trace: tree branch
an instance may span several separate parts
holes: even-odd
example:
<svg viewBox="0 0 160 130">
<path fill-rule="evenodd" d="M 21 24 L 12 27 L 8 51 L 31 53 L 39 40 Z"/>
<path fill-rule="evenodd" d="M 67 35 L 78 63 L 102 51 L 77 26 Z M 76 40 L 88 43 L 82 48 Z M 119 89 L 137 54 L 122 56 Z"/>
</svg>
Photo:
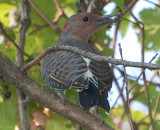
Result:
<svg viewBox="0 0 160 130">
<path fill-rule="evenodd" d="M 128 61 L 124 60 L 109 58 L 105 56 L 96 55 L 92 53 L 78 49 L 79 48 L 69 46 L 61 45 L 55 45 L 57 46 L 52 46 L 48 48 L 32 61 L 23 67 L 22 66 L 22 71 L 25 72 L 31 68 L 32 66 L 37 64 L 48 54 L 54 51 L 67 51 L 74 52 L 74 53 L 83 55 L 83 56 L 99 62 L 106 62 L 111 63 L 117 65 L 125 65 L 126 67 L 128 66 L 132 67 L 147 68 L 152 70 L 159 69 L 160 69 L 160 65 L 156 64 L 147 63 L 135 62 Z"/>
<path fill-rule="evenodd" d="M 134 130 L 134 127 L 131 114 L 130 109 L 129 95 L 128 86 L 128 81 L 126 69 L 124 65 L 123 64 L 124 72 L 124 80 L 125 78 L 124 82 L 126 83 L 126 100 L 127 98 L 126 105 L 126 109 L 128 116 L 131 129 L 132 130 Z M 121 45 L 119 42 L 118 46 L 119 44 L 119 50 L 122 61 L 123 59 L 124 61 L 123 57 Z"/>
<path fill-rule="evenodd" d="M 22 1 L 22 3 L 20 5 L 20 14 L 21 12 L 20 19 L 19 32 L 18 43 L 18 47 L 23 51 L 24 51 L 26 35 L 27 30 L 31 22 L 29 15 L 30 9 L 30 3 L 29 5 L 28 1 Z M 18 105 L 20 124 L 20 129 L 23 130 L 29 130 L 31 129 L 29 124 L 28 117 L 27 104 L 25 103 L 21 104 L 23 103 L 20 103 L 24 101 L 26 97 L 25 94 L 18 89 L 17 88 L 18 98 Z M 24 65 L 24 61 L 23 54 L 20 50 L 18 50 L 16 60 L 16 64 L 21 67 L 22 66 Z"/>
<path fill-rule="evenodd" d="M 55 112 L 56 112 L 65 117 L 89 130 L 112 130 L 112 128 L 108 125 L 104 123 L 102 125 L 100 124 L 101 120 L 89 113 L 85 112 L 85 110 L 78 106 L 73 104 L 68 101 L 66 101 L 65 107 L 60 97 L 54 93 L 47 89 L 42 86 L 27 76 L 22 74 L 18 66 L 14 65 L 8 58 L 1 53 L 0 54 L 0 72 L 6 81 L 7 82 L 11 84 L 25 93 L 27 96 L 32 97 L 33 100 L 36 101 L 41 104 L 41 105 L 46 107 Z"/>
</svg>

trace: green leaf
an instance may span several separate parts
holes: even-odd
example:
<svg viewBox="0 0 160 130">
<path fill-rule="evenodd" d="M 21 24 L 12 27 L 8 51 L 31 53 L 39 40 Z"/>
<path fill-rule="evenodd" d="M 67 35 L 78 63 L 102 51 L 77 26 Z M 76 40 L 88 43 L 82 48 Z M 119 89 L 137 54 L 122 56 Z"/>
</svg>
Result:
<svg viewBox="0 0 160 130">
<path fill-rule="evenodd" d="M 112 56 L 113 54 L 113 50 L 109 48 L 104 47 L 104 49 L 102 53 L 106 56 Z"/>
<path fill-rule="evenodd" d="M 125 11 L 124 10 L 124 0 L 111 0 L 116 3 L 117 6 L 121 8 L 121 10 Z"/>
<path fill-rule="evenodd" d="M 0 9 L 1 7 L 0 11 L 1 9 L 0 18 L 0 22 L 5 23 L 3 24 L 7 26 L 9 22 L 9 17 L 7 16 L 11 10 L 15 8 L 15 6 L 13 5 L 8 4 L 4 3 L 0 3 Z"/>
<path fill-rule="evenodd" d="M 17 0 L 16 6 L 18 7 L 19 5 L 23 0 Z"/>
<path fill-rule="evenodd" d="M 64 0 L 66 1 L 62 0 L 59 0 L 61 4 L 61 6 L 63 9 L 66 15 L 69 17 L 76 13 L 77 12 L 76 1 L 77 0 Z"/>
<path fill-rule="evenodd" d="M 128 30 L 129 25 L 129 21 L 125 20 L 122 20 L 120 23 L 120 28 L 119 26 L 122 37 L 124 37 L 126 34 Z M 125 18 L 129 20 L 130 20 L 130 16 L 128 12 L 127 14 L 122 17 Z"/>
<path fill-rule="evenodd" d="M 15 126 L 18 122 L 18 117 L 17 113 L 18 113 L 17 109 L 18 111 L 17 106 L 17 97 L 16 90 L 12 85 L 10 88 L 10 85 L 8 91 L 11 92 L 12 95 L 11 96 L 9 99 L 5 99 L 2 103 L 0 103 L 0 128 L 2 130 L 13 130 Z"/>
<path fill-rule="evenodd" d="M 75 124 L 69 120 L 63 117 L 56 113 L 54 113 L 53 116 L 53 120 L 48 120 L 46 127 L 46 130 L 75 130 Z"/>
<path fill-rule="evenodd" d="M 9 46 L 5 43 L 1 44 L 0 45 L 0 51 L 5 55 L 10 58 L 10 61 L 11 59 L 13 63 L 15 61 L 15 57 L 17 52 L 17 50 L 13 44 L 9 45 Z"/>
<path fill-rule="evenodd" d="M 160 130 L 160 123 L 158 121 L 155 125 L 154 129 L 158 130 L 159 128 Z"/>
<path fill-rule="evenodd" d="M 146 9 L 140 12 L 140 16 L 145 26 L 145 42 L 146 40 L 145 44 L 145 48 L 150 49 L 159 50 L 160 48 L 160 44 L 159 40 L 160 40 L 159 38 L 160 34 L 160 8 L 156 7 L 155 9 Z M 152 43 L 153 43 L 153 46 L 152 47 L 148 47 L 148 43 L 149 44 Z"/>
<path fill-rule="evenodd" d="M 106 28 L 102 28 L 102 29 L 96 32 L 95 37 L 92 37 L 91 41 L 95 42 L 95 44 L 99 44 L 99 46 L 103 49 L 99 51 L 103 51 L 101 52 L 106 56 L 111 56 L 113 53 L 112 49 L 109 48 L 110 45 L 112 40 L 111 39 L 107 34 L 106 36 L 106 31 L 107 29 Z M 104 42 L 106 39 L 107 43 Z"/>
<path fill-rule="evenodd" d="M 141 121 L 142 118 L 146 116 L 146 114 L 141 111 L 135 111 L 131 109 L 132 120 L 136 123 L 139 123 L 137 122 Z M 148 118 L 147 120 L 146 118 L 145 121 L 149 122 Z M 137 115 L 138 115 L 138 116 L 137 117 Z"/>
<path fill-rule="evenodd" d="M 70 89 L 66 91 L 66 94 L 69 100 L 70 101 L 75 104 L 77 104 L 77 90 L 75 89 Z"/>
<path fill-rule="evenodd" d="M 105 122 L 110 126 L 115 129 L 115 124 L 113 122 L 112 116 L 110 114 L 106 114 L 106 111 L 102 108 L 99 107 L 98 111 L 100 115 L 101 115 L 104 120 L 104 122 Z"/>
<path fill-rule="evenodd" d="M 17 2 L 17 0 L 0 0 L 0 3 L 10 4 L 10 5 L 16 5 Z M 18 1 L 20 1 L 18 0 Z"/>
<path fill-rule="evenodd" d="M 147 102 L 144 90 L 146 88 L 142 85 L 137 84 L 134 89 L 132 93 L 133 95 L 133 96 L 138 94 L 136 93 L 141 93 L 139 95 L 135 97 L 135 100 L 137 100 L 141 102 L 147 106 Z M 153 111 L 156 103 L 156 100 L 158 96 L 159 92 L 156 90 L 156 86 L 154 84 L 150 84 L 149 83 L 148 88 L 150 99 L 151 107 Z M 129 83 L 132 84 L 135 82 L 131 80 L 130 81 L 129 79 Z M 160 112 L 160 110 L 157 111 Z"/>
<path fill-rule="evenodd" d="M 4 25 L 2 25 L 4 29 L 7 33 L 12 39 L 13 40 L 15 41 L 16 37 L 15 32 L 10 28 Z"/>
</svg>

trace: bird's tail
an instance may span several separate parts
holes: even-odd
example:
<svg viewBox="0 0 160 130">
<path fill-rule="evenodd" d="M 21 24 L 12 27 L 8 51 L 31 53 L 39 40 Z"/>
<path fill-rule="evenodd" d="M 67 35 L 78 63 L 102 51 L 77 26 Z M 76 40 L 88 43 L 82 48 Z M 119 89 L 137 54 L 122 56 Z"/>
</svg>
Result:
<svg viewBox="0 0 160 130">
<path fill-rule="evenodd" d="M 100 92 L 96 85 L 92 82 L 89 82 L 89 87 L 86 89 L 84 89 L 78 90 L 78 98 L 80 106 L 84 108 L 87 111 L 89 111 L 89 107 L 90 108 L 96 105 L 99 106 L 103 108 L 109 113 L 110 107 L 109 103 L 107 99 L 108 95 L 108 91 L 106 91 Z"/>
</svg>

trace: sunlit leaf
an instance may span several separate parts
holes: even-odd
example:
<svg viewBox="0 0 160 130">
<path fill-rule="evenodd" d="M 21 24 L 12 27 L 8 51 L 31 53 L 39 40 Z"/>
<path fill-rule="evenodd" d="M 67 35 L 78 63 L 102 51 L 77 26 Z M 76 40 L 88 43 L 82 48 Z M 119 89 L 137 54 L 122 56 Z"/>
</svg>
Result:
<svg viewBox="0 0 160 130">
<path fill-rule="evenodd" d="M 47 125 L 46 130 L 75 130 L 75 126 L 74 123 L 69 120 L 67 120 L 67 119 L 63 117 L 58 114 L 54 113 L 53 116 L 53 120 L 49 120 L 47 123 Z"/>
<path fill-rule="evenodd" d="M 1 9 L 0 18 L 0 22 L 5 23 L 3 24 L 7 26 L 9 22 L 9 17 L 8 16 L 10 11 L 15 8 L 15 6 L 10 4 L 2 3 L 0 1 L 0 11 Z"/>
<path fill-rule="evenodd" d="M 146 9 L 142 11 L 141 10 L 140 16 L 145 26 L 145 36 L 146 34 L 145 39 L 146 43 L 145 44 L 145 48 L 157 50 L 159 50 L 160 46 L 159 38 L 160 34 L 160 23 L 159 25 L 160 17 L 160 8 L 156 7 L 155 9 Z M 153 46 L 150 48 L 148 48 L 148 44 L 150 43 L 153 43 Z"/>
<path fill-rule="evenodd" d="M 12 86 L 10 86 L 8 90 L 9 91 L 10 91 L 12 95 L 11 96 L 10 98 L 6 99 L 2 102 L 0 104 L 0 129 L 5 130 L 11 130 L 11 129 L 13 130 L 15 126 L 18 122 L 18 118 L 17 113 L 18 113 L 17 109 L 18 111 L 17 106 L 17 98 L 16 89 Z"/>
<path fill-rule="evenodd" d="M 121 8 L 121 10 L 124 10 L 124 0 L 111 0 L 116 3 L 117 6 Z"/>
<path fill-rule="evenodd" d="M 144 92 L 145 88 L 144 85 L 141 85 L 137 84 L 134 89 L 132 93 L 134 98 L 135 95 L 136 97 L 134 99 L 139 101 L 142 102 L 142 103 L 147 105 L 147 100 L 145 94 L 145 90 Z M 156 90 L 156 86 L 154 84 L 150 84 L 149 86 L 148 84 L 148 89 L 149 93 L 151 106 L 152 110 L 154 110 L 154 105 L 155 107 L 157 96 L 158 98 L 158 91 Z M 133 84 L 133 81 L 129 80 L 130 83 Z M 159 109 L 158 112 L 160 112 Z"/>
<path fill-rule="evenodd" d="M 100 115 L 101 115 L 104 120 L 104 122 L 105 122 L 111 126 L 113 128 L 115 128 L 115 123 L 114 125 L 113 120 L 111 114 L 106 114 L 105 110 L 101 108 L 98 109 Z"/>
<path fill-rule="evenodd" d="M 124 37 L 126 35 L 129 25 L 130 22 L 126 20 L 122 20 L 120 23 L 120 28 L 119 26 L 122 37 Z M 129 20 L 130 20 L 130 16 L 131 15 L 127 14 L 122 17 Z"/>
<path fill-rule="evenodd" d="M 62 7 L 67 16 L 69 17 L 76 13 L 78 9 L 77 10 L 76 4 L 76 0 L 64 0 L 66 1 L 62 0 L 59 0 Z"/>
</svg>

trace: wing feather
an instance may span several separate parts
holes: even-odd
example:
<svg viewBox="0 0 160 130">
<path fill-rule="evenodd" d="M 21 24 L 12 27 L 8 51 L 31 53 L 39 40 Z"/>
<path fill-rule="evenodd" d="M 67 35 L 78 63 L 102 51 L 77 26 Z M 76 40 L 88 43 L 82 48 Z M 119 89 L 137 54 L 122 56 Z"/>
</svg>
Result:
<svg viewBox="0 0 160 130">
<path fill-rule="evenodd" d="M 98 86 L 100 91 L 109 90 L 110 90 L 110 89 L 112 85 L 112 81 L 113 79 L 111 70 L 109 64 L 104 62 L 100 62 L 94 61 L 92 60 L 90 63 L 89 68 L 90 70 L 93 74 L 98 80 Z"/>
<path fill-rule="evenodd" d="M 82 56 L 74 54 L 74 53 L 63 51 L 55 51 L 57 52 L 53 52 L 46 57 L 44 59 L 41 65 L 41 69 L 42 75 L 44 79 L 46 84 L 51 87 L 51 88 L 60 90 L 63 89 L 76 88 L 85 88 L 87 83 L 83 77 L 84 73 L 88 70 L 87 65 Z M 79 84 L 75 84 L 76 81 L 80 82 Z M 73 86 L 75 87 L 72 87 Z"/>
</svg>

